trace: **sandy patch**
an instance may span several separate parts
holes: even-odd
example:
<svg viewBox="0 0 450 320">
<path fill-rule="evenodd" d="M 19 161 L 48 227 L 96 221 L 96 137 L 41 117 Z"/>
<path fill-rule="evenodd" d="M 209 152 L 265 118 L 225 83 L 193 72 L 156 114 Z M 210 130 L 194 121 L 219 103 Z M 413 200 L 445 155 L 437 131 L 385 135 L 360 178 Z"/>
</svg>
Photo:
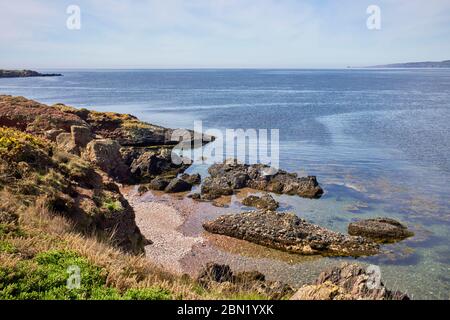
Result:
<svg viewBox="0 0 450 320">
<path fill-rule="evenodd" d="M 153 201 L 145 201 L 144 198 L 140 197 L 135 190 L 123 190 L 124 195 L 134 209 L 136 216 L 136 223 L 145 237 L 154 243 L 145 247 L 146 256 L 155 263 L 160 265 L 165 269 L 177 273 L 183 273 L 183 269 L 180 260 L 191 251 L 193 246 L 201 244 L 204 240 L 200 237 L 185 236 L 177 229 L 184 223 L 184 219 L 178 210 L 169 205 Z"/>
</svg>

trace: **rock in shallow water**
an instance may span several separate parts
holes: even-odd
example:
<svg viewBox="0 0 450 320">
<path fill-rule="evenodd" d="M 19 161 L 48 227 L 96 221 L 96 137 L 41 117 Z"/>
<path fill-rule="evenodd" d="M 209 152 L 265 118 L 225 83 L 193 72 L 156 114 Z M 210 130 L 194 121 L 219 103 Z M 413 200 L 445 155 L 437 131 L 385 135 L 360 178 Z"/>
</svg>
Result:
<svg viewBox="0 0 450 320">
<path fill-rule="evenodd" d="M 379 249 L 379 245 L 362 237 L 356 236 L 350 236 L 335 232 L 307 222 L 297 216 L 293 213 L 280 213 L 268 210 L 253 211 L 230 215 L 221 216 L 213 221 L 208 221 L 203 224 L 204 229 L 212 233 L 225 235 L 248 241 L 265 246 L 290 252 L 307 255 L 319 254 L 321 255 L 344 256 L 357 256 L 372 255 L 378 253 Z"/>
<path fill-rule="evenodd" d="M 246 206 L 254 207 L 258 209 L 276 210 L 278 208 L 279 204 L 272 196 L 266 193 L 260 197 L 252 195 L 249 196 L 243 199 L 242 204 Z"/>
<path fill-rule="evenodd" d="M 291 298 L 291 300 L 410 300 L 407 295 L 398 291 L 392 291 L 386 288 L 377 275 L 358 265 L 345 263 L 339 267 L 334 267 L 321 273 L 314 284 L 304 286 L 297 291 Z"/>
<path fill-rule="evenodd" d="M 406 226 L 395 220 L 390 218 L 375 218 L 373 219 L 360 220 L 356 222 L 350 223 L 348 227 L 348 232 L 350 235 L 361 236 L 373 239 L 378 241 L 385 242 L 393 242 L 401 240 L 414 235 L 411 231 L 408 230 Z"/>
</svg>

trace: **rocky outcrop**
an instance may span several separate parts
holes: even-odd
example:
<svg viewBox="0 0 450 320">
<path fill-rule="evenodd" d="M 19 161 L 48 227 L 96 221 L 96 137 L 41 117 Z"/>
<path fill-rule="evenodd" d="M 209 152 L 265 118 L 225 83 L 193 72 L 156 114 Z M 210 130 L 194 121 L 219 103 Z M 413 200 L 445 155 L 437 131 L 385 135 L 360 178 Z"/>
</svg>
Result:
<svg viewBox="0 0 450 320">
<path fill-rule="evenodd" d="M 266 280 L 264 274 L 257 271 L 243 272 L 234 273 L 229 266 L 210 262 L 202 269 L 196 279 L 197 282 L 203 287 L 220 291 L 239 292 L 247 291 L 259 294 L 268 298 L 278 300 L 283 298 L 293 293 L 293 289 L 288 285 L 278 281 L 270 281 Z"/>
<path fill-rule="evenodd" d="M 94 139 L 94 137 L 91 132 L 90 128 L 86 126 L 70 126 L 70 133 L 65 132 L 59 133 L 56 137 L 56 144 L 60 149 L 73 154 L 80 155 L 86 147 L 89 142 Z M 51 133 L 47 133 L 48 135 Z"/>
<path fill-rule="evenodd" d="M 45 77 L 62 76 L 62 74 L 53 73 L 47 74 L 45 74 L 30 70 L 0 70 L 0 78 L 14 78 L 21 77 L 19 78 L 26 77 Z"/>
<path fill-rule="evenodd" d="M 356 264 L 344 264 L 339 267 L 334 267 L 321 273 L 314 284 L 304 286 L 297 291 L 291 298 L 291 300 L 409 300 L 408 296 L 401 292 L 388 290 L 381 281 L 376 274 L 367 270 Z"/>
<path fill-rule="evenodd" d="M 221 216 L 213 221 L 208 221 L 203 224 L 204 229 L 209 232 L 233 237 L 276 249 L 307 255 L 312 255 L 316 254 L 338 256 L 360 256 L 376 254 L 379 249 L 378 245 L 361 237 L 349 236 L 335 232 L 307 222 L 293 213 L 281 213 L 268 210 L 262 211 L 253 211 L 230 215 Z"/>
<path fill-rule="evenodd" d="M 267 193 L 265 193 L 260 197 L 253 195 L 251 195 L 243 199 L 242 204 L 246 206 L 253 207 L 258 208 L 256 209 L 276 210 L 280 204 L 276 201 L 275 201 L 273 197 Z"/>
<path fill-rule="evenodd" d="M 176 145 L 178 141 L 175 136 L 173 138 L 174 129 L 167 128 L 151 124 L 141 121 L 135 116 L 128 114 L 123 114 L 111 112 L 101 112 L 84 109 L 78 109 L 61 104 L 56 104 L 53 107 L 67 113 L 76 115 L 89 124 L 93 132 L 105 138 L 116 140 L 122 146 L 142 147 L 153 146 L 161 146 Z M 200 143 L 202 144 L 212 141 L 213 137 L 198 134 L 201 139 Z M 186 130 L 190 135 L 193 143 L 195 138 L 194 131 Z"/>
<path fill-rule="evenodd" d="M 224 163 L 212 165 L 208 170 L 210 176 L 204 180 L 201 190 L 203 198 L 210 200 L 215 199 L 223 195 L 230 195 L 235 190 L 247 187 L 259 190 L 277 193 L 281 194 L 296 195 L 309 198 L 319 198 L 324 193 L 314 176 L 302 177 L 298 177 L 296 173 L 291 173 L 281 170 L 275 171 L 266 165 L 258 164 L 249 165 L 237 163 L 237 161 L 225 161 Z"/>
<path fill-rule="evenodd" d="M 165 177 L 175 177 L 180 173 L 187 169 L 188 165 L 182 164 L 175 164 L 172 160 L 172 152 L 170 148 L 166 148 L 154 149 L 147 151 L 145 149 L 127 148 L 122 148 L 121 152 L 124 159 L 125 163 L 129 165 L 132 178 L 136 181 L 143 182 L 150 181 L 161 174 Z"/>
<path fill-rule="evenodd" d="M 79 231 L 97 235 L 106 239 L 111 239 L 116 245 L 129 252 L 142 253 L 146 242 L 135 222 L 134 210 L 120 192 L 118 187 L 106 174 L 95 167 L 89 162 L 82 160 L 79 156 L 62 151 L 44 139 L 9 128 L 0 128 L 0 190 L 5 189 L 23 199 L 25 205 L 38 201 L 43 201 L 45 206 L 52 212 L 70 219 Z"/>
<path fill-rule="evenodd" d="M 361 236 L 369 238 L 377 241 L 384 242 L 393 242 L 401 240 L 409 237 L 414 235 L 414 233 L 408 230 L 406 226 L 399 222 L 393 219 L 389 218 L 376 218 L 370 219 L 361 220 L 354 222 L 350 223 L 348 227 L 348 232 L 350 235 Z"/>
<path fill-rule="evenodd" d="M 86 145 L 86 150 L 83 154 L 83 158 L 89 161 L 97 166 L 102 170 L 118 181 L 127 181 L 129 178 L 129 169 L 125 164 L 121 155 L 120 150 L 120 146 L 117 141 L 109 139 L 96 139 L 98 140 L 93 140 Z"/>
<path fill-rule="evenodd" d="M 4 95 L 0 95 L 0 126 L 10 127 L 29 133 L 36 134 L 42 136 L 46 136 L 46 132 L 52 132 L 55 139 L 54 130 L 61 130 L 64 132 L 70 132 L 72 125 L 81 126 L 87 126 L 87 123 L 77 116 L 73 114 L 69 114 L 55 108 L 21 97 L 16 97 Z"/>
<path fill-rule="evenodd" d="M 88 144 L 92 140 L 113 141 L 119 148 L 122 161 L 128 168 L 125 176 L 122 164 L 115 170 L 106 169 L 115 178 L 119 178 L 121 182 L 135 183 L 148 182 L 160 175 L 167 177 L 175 177 L 187 168 L 188 164 L 175 164 L 172 158 L 172 148 L 178 142 L 172 139 L 173 130 L 150 124 L 140 121 L 132 115 L 107 112 L 100 112 L 83 109 L 78 109 L 61 104 L 56 104 L 51 107 L 25 98 L 0 95 L 0 126 L 12 127 L 57 142 L 58 148 L 77 155 L 83 154 Z M 115 150 L 110 166 L 118 164 Z M 206 143 L 213 138 L 203 135 L 202 143 Z M 192 131 L 188 131 L 193 139 L 194 135 Z M 102 170 L 106 166 L 99 166 Z"/>
</svg>

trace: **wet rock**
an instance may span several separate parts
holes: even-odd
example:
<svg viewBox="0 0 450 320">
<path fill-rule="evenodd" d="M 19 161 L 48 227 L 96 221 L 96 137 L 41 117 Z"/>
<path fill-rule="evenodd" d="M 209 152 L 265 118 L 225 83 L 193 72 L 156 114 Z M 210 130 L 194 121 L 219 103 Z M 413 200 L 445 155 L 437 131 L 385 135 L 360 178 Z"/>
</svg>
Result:
<svg viewBox="0 0 450 320">
<path fill-rule="evenodd" d="M 187 197 L 193 199 L 191 200 L 200 201 L 202 200 L 202 195 L 200 193 L 196 192 L 194 193 L 188 194 Z"/>
<path fill-rule="evenodd" d="M 182 179 L 177 178 L 173 178 L 164 190 L 165 192 L 170 193 L 175 193 L 189 191 L 192 189 L 192 185 Z"/>
<path fill-rule="evenodd" d="M 212 165 L 208 170 L 211 176 L 204 180 L 202 187 L 202 193 L 205 198 L 214 199 L 223 195 L 233 194 L 233 190 L 240 189 L 247 187 L 255 189 L 283 194 L 296 195 L 309 198 L 319 198 L 324 193 L 314 176 L 302 177 L 299 178 L 296 174 L 287 172 L 282 170 L 275 170 L 266 165 L 258 164 L 250 165 L 238 163 L 237 161 L 225 161 L 224 163 Z"/>
<path fill-rule="evenodd" d="M 395 220 L 390 218 L 376 218 L 372 219 L 359 220 L 359 221 L 350 223 L 348 227 L 348 234 L 353 235 L 361 236 L 384 242 L 393 242 L 398 241 L 404 239 L 413 235 L 413 233 L 408 230 L 406 226 Z"/>
<path fill-rule="evenodd" d="M 84 158 L 94 164 L 107 173 L 116 180 L 121 181 L 127 181 L 129 177 L 129 173 L 128 168 L 124 163 L 120 151 L 120 146 L 118 142 L 113 140 L 107 139 L 100 139 L 96 140 L 93 140 L 87 144 L 85 153 L 83 155 Z"/>
<path fill-rule="evenodd" d="M 272 196 L 266 193 L 265 193 L 260 197 L 252 195 L 251 195 L 243 199 L 242 204 L 246 206 L 254 207 L 258 209 L 276 210 L 278 208 L 279 204 Z"/>
<path fill-rule="evenodd" d="M 191 175 L 185 173 L 183 174 L 182 174 L 180 178 L 185 181 L 191 184 L 192 185 L 196 185 L 200 184 L 201 180 L 201 178 L 200 174 L 196 173 Z"/>
<path fill-rule="evenodd" d="M 213 200 L 225 195 L 229 195 L 233 194 L 233 190 L 228 181 L 226 177 L 218 177 L 214 178 L 208 177 L 204 179 L 201 189 L 202 198 L 206 200 Z"/>
<path fill-rule="evenodd" d="M 349 264 L 345 263 L 339 267 L 334 267 L 321 273 L 314 284 L 304 286 L 297 291 L 291 298 L 291 300 L 410 300 L 407 295 L 398 291 L 392 291 L 386 288 L 379 278 L 373 273 L 356 264 Z"/>
<path fill-rule="evenodd" d="M 307 222 L 293 213 L 283 213 L 267 210 L 261 210 L 221 216 L 213 221 L 208 221 L 203 224 L 204 229 L 209 232 L 233 237 L 269 247 L 289 252 L 307 255 L 319 254 L 323 255 L 344 256 L 360 256 L 376 254 L 379 250 L 379 245 L 362 237 L 354 236 L 349 236 L 329 230 Z"/>
<path fill-rule="evenodd" d="M 148 187 L 153 190 L 163 191 L 169 185 L 170 181 L 171 180 L 161 177 L 155 177 L 148 185 Z"/>
<path fill-rule="evenodd" d="M 145 194 L 149 189 L 148 188 L 146 185 L 140 185 L 138 188 L 138 194 L 141 195 Z"/>
</svg>

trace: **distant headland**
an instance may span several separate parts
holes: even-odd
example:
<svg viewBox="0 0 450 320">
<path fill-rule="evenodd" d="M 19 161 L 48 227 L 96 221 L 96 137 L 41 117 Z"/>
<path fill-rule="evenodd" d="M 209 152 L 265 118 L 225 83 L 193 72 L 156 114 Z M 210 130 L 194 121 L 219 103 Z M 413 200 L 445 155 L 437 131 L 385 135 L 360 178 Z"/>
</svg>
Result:
<svg viewBox="0 0 450 320">
<path fill-rule="evenodd" d="M 450 60 L 445 60 L 443 61 L 431 61 L 417 62 L 397 63 L 393 64 L 379 65 L 368 67 L 365 68 L 450 68 Z"/>
<path fill-rule="evenodd" d="M 58 76 L 62 76 L 62 74 L 53 73 L 49 74 L 43 74 L 36 71 L 30 70 L 8 70 L 0 69 L 0 78 L 14 78 L 21 77 L 19 78 L 26 77 L 47 77 Z"/>
</svg>

